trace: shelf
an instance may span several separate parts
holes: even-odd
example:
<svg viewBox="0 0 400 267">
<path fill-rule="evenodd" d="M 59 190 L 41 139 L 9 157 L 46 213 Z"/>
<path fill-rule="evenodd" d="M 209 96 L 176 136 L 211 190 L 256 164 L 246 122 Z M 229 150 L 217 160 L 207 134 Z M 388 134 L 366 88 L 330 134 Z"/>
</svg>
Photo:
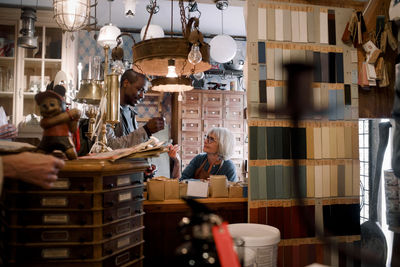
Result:
<svg viewBox="0 0 400 267">
<path fill-rule="evenodd" d="M 15 59 L 15 57 L 8 57 L 0 56 L 0 60 L 9 60 L 10 61 Z"/>
<path fill-rule="evenodd" d="M 243 71 L 241 70 L 225 70 L 215 69 L 211 69 L 209 70 L 204 72 L 205 74 L 214 75 L 226 75 L 239 76 L 243 76 Z"/>
<path fill-rule="evenodd" d="M 24 98 L 33 99 L 36 94 L 37 93 L 29 92 L 24 92 Z"/>
<path fill-rule="evenodd" d="M 0 96 L 11 97 L 13 97 L 13 92 L 8 92 L 0 91 Z"/>
<path fill-rule="evenodd" d="M 34 58 L 24 58 L 25 61 L 38 62 L 43 62 L 41 61 L 48 62 L 53 62 L 60 63 L 63 61 L 60 59 L 50 59 Z"/>
</svg>

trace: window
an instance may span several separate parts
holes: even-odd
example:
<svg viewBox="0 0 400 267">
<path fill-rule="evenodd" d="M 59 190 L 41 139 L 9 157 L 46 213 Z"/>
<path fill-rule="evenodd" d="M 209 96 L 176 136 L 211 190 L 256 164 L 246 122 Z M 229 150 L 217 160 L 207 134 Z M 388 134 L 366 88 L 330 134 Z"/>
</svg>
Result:
<svg viewBox="0 0 400 267">
<path fill-rule="evenodd" d="M 369 154 L 369 150 L 370 146 L 369 142 L 370 122 L 366 119 L 359 119 L 359 143 L 360 165 L 360 209 L 361 207 L 360 214 L 360 223 L 366 222 L 369 218 L 369 161 L 370 163 Z"/>
</svg>

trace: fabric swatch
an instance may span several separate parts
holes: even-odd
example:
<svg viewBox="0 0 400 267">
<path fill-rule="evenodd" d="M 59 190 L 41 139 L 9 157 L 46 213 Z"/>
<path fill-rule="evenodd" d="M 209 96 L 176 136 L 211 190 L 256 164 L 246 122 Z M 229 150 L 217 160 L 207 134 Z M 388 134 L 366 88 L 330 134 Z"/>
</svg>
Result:
<svg viewBox="0 0 400 267">
<path fill-rule="evenodd" d="M 250 166 L 250 196 L 251 200 L 258 200 L 259 198 L 259 191 L 258 186 L 259 188 L 258 181 L 258 167 L 254 166 Z"/>
<path fill-rule="evenodd" d="M 292 42 L 300 42 L 300 26 L 299 11 L 293 10 L 291 10 L 291 24 Z"/>
<path fill-rule="evenodd" d="M 329 127 L 325 126 L 323 126 L 322 128 L 321 126 L 321 131 L 322 149 L 322 158 L 324 159 L 328 159 L 330 158 L 329 141 L 330 140 L 329 133 Z"/>
<path fill-rule="evenodd" d="M 333 197 L 337 197 L 338 193 L 338 166 L 336 165 L 330 165 L 330 179 L 331 183 L 330 188 L 330 196 Z"/>
<path fill-rule="evenodd" d="M 336 37 L 335 14 L 335 10 L 328 10 L 328 43 L 331 45 L 336 45 Z"/>
<path fill-rule="evenodd" d="M 257 159 L 266 159 L 266 127 L 257 127 Z"/>
<path fill-rule="evenodd" d="M 267 39 L 271 41 L 271 40 L 275 40 L 275 9 L 271 8 L 268 8 L 267 11 Z"/>
<path fill-rule="evenodd" d="M 307 12 L 305 11 L 299 11 L 299 41 L 305 43 L 307 43 L 308 38 L 307 35 L 308 35 L 307 28 Z"/>
<path fill-rule="evenodd" d="M 336 74 L 337 70 L 336 61 L 336 53 L 330 52 L 328 54 L 329 69 L 328 67 L 329 77 L 329 83 L 336 83 Z"/>
<path fill-rule="evenodd" d="M 281 9 L 275 9 L 275 40 L 278 41 L 282 41 L 284 40 L 283 25 L 283 10 Z"/>
<path fill-rule="evenodd" d="M 341 53 L 335 53 L 336 57 L 336 82 L 339 83 L 344 83 L 344 73 L 343 58 L 343 54 Z"/>
<path fill-rule="evenodd" d="M 321 81 L 322 83 L 322 75 L 321 58 L 321 53 L 319 52 L 313 52 L 314 72 L 314 82 L 320 83 Z"/>
<path fill-rule="evenodd" d="M 258 167 L 258 184 L 259 190 L 258 195 L 259 199 L 266 200 L 267 198 L 267 183 L 266 172 L 266 168 L 265 166 L 262 166 Z"/>
<path fill-rule="evenodd" d="M 314 158 L 317 159 L 321 159 L 322 157 L 322 128 L 318 127 L 315 127 L 314 130 Z"/>
<path fill-rule="evenodd" d="M 315 167 L 311 165 L 307 165 L 306 168 L 307 166 L 306 172 L 307 170 L 307 197 L 314 197 L 315 195 L 315 171 L 314 169 Z"/>
<path fill-rule="evenodd" d="M 328 44 L 328 13 L 323 11 L 321 11 L 320 14 L 320 19 L 319 23 L 320 27 L 320 43 L 323 44 Z"/>
<path fill-rule="evenodd" d="M 315 28 L 314 16 L 314 12 L 307 12 L 307 32 L 308 42 L 310 43 L 314 43 L 315 41 L 315 33 L 314 26 Z"/>
<path fill-rule="evenodd" d="M 267 87 L 267 109 L 270 110 L 274 110 L 275 108 L 275 87 Z M 273 113 L 268 113 L 267 116 L 269 118 L 275 118 L 275 114 Z"/>
<path fill-rule="evenodd" d="M 261 40 L 266 40 L 267 38 L 267 9 L 265 8 L 258 8 L 258 39 Z"/>
<path fill-rule="evenodd" d="M 274 79 L 280 81 L 278 80 L 282 80 L 283 76 L 282 69 L 282 56 L 283 58 L 282 52 L 283 54 L 282 48 L 275 48 L 274 51 L 275 60 L 274 65 L 274 75 L 275 73 Z"/>
<path fill-rule="evenodd" d="M 329 90 L 329 120 L 336 120 L 337 118 L 337 99 L 336 90 L 332 89 L 333 90 Z"/>
<path fill-rule="evenodd" d="M 292 41 L 292 32 L 291 15 L 291 11 L 287 9 L 284 9 L 283 12 L 283 40 L 288 42 Z"/>
<path fill-rule="evenodd" d="M 267 184 L 267 199 L 271 200 L 276 198 L 275 191 L 275 166 L 266 166 Z"/>
<path fill-rule="evenodd" d="M 329 83 L 329 57 L 328 53 L 321 52 L 320 54 L 321 60 L 321 82 L 325 83 Z"/>
<path fill-rule="evenodd" d="M 250 160 L 256 160 L 257 158 L 257 130 L 258 132 L 257 127 L 253 126 L 250 126 L 249 129 L 249 141 L 250 139 L 249 150 L 250 148 L 249 154 Z"/>
<path fill-rule="evenodd" d="M 265 51 L 266 53 L 265 46 L 265 42 L 258 42 L 258 63 L 263 64 L 267 63 L 266 62 L 266 58 Z"/>
<path fill-rule="evenodd" d="M 266 74 L 267 72 L 267 79 L 270 80 L 274 80 L 275 78 L 275 63 L 274 48 L 267 48 L 266 52 L 267 54 L 267 63 L 266 65 L 267 69 Z"/>
<path fill-rule="evenodd" d="M 344 120 L 344 107 L 345 109 L 344 100 L 344 91 L 343 89 L 339 89 L 337 90 L 336 91 L 336 101 L 337 99 L 336 106 L 337 116 L 337 120 Z"/>
<path fill-rule="evenodd" d="M 282 199 L 284 195 L 283 190 L 284 192 L 283 186 L 284 188 L 283 181 L 283 166 L 279 165 L 276 165 L 275 168 L 275 194 L 277 199 Z"/>
<path fill-rule="evenodd" d="M 315 173 L 314 178 L 315 176 L 315 197 L 318 198 L 322 197 L 323 195 L 323 180 L 322 165 L 316 165 L 314 169 Z"/>
<path fill-rule="evenodd" d="M 330 165 L 322 165 L 323 186 L 323 190 L 322 197 L 330 197 Z"/>
</svg>

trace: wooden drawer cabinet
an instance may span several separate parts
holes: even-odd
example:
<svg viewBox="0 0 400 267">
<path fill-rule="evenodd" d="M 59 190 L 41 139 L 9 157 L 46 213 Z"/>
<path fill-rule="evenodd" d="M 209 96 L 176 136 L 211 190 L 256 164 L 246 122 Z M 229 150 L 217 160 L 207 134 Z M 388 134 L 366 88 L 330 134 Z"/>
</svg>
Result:
<svg viewBox="0 0 400 267">
<path fill-rule="evenodd" d="M 222 107 L 223 103 L 222 93 L 204 93 L 203 96 L 203 105 L 204 107 L 215 106 Z"/>
<path fill-rule="evenodd" d="M 181 169 L 184 170 L 187 165 L 194 156 L 202 152 L 204 141 L 204 137 L 213 127 L 223 127 L 227 128 L 234 134 L 237 148 L 234 157 L 239 160 L 244 160 L 243 146 L 247 127 L 244 118 L 244 111 L 246 99 L 244 92 L 221 91 L 205 90 L 194 90 L 184 94 L 183 104 L 179 105 L 180 109 L 177 113 L 180 117 L 181 126 L 177 135 L 178 140 L 181 146 L 180 150 L 182 161 Z M 238 173 L 239 177 L 242 172 Z"/>
<path fill-rule="evenodd" d="M 234 107 L 241 108 L 243 109 L 245 105 L 244 104 L 244 95 L 242 94 L 225 94 L 224 97 L 224 102 L 225 106 L 230 107 Z"/>
<path fill-rule="evenodd" d="M 215 127 L 223 127 L 223 123 L 222 120 L 208 119 L 206 119 L 204 120 L 203 131 L 206 133 L 210 130 Z"/>
<path fill-rule="evenodd" d="M 190 105 L 186 105 L 182 107 L 182 118 L 193 119 L 201 119 L 201 106 Z"/>
<path fill-rule="evenodd" d="M 182 119 L 182 131 L 191 131 L 200 132 L 201 130 L 201 120 L 189 119 Z"/>
<path fill-rule="evenodd" d="M 242 108 L 234 107 L 227 107 L 225 108 L 224 119 L 231 120 L 243 120 L 244 116 L 243 115 L 244 110 Z"/>
<path fill-rule="evenodd" d="M 190 105 L 192 106 L 196 106 L 200 107 L 201 105 L 201 94 L 199 93 L 192 92 L 188 92 L 183 95 L 183 99 L 182 104 Z"/>
<path fill-rule="evenodd" d="M 232 157 L 234 159 L 239 159 L 243 158 L 243 146 L 235 146 L 234 151 Z"/>
<path fill-rule="evenodd" d="M 0 251 L 1 260 L 8 266 L 55 266 L 59 267 L 82 266 L 100 267 L 105 266 L 142 266 L 143 252 L 143 171 L 150 165 L 144 159 L 132 159 L 112 163 L 104 160 L 81 160 L 67 161 L 64 169 L 60 171 L 59 178 L 54 189 L 46 190 L 15 180 L 6 182 L 0 204 L 0 247 L 5 248 Z"/>
<path fill-rule="evenodd" d="M 223 118 L 222 113 L 222 107 L 216 107 L 210 106 L 208 107 L 204 107 L 204 119 L 217 119 L 221 120 Z"/>
<path fill-rule="evenodd" d="M 201 146 L 202 144 L 202 139 L 201 132 L 182 132 L 182 145 L 185 146 Z"/>
</svg>

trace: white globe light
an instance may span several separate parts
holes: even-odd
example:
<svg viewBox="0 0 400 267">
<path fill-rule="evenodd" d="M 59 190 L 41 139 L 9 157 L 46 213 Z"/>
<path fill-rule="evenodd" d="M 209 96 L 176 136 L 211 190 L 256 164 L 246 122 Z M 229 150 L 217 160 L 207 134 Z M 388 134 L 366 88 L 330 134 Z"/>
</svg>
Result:
<svg viewBox="0 0 400 267">
<path fill-rule="evenodd" d="M 237 50 L 237 46 L 236 43 L 232 37 L 228 35 L 216 35 L 210 42 L 210 54 L 213 60 L 214 60 L 219 63 L 224 63 L 228 62 L 233 59 L 235 55 Z"/>
<path fill-rule="evenodd" d="M 163 38 L 164 36 L 164 32 L 162 28 L 158 25 L 152 24 L 150 24 L 146 35 L 146 40 L 150 39 L 159 38 Z M 146 28 L 147 25 L 146 25 L 141 28 L 140 36 L 141 40 L 143 40 L 144 35 Z"/>
<path fill-rule="evenodd" d="M 120 29 L 118 27 L 111 25 L 113 24 L 110 24 L 103 26 L 100 30 L 97 42 L 99 45 L 103 47 L 107 45 L 112 49 L 117 46 L 117 41 L 116 39 L 121 33 Z"/>
</svg>

